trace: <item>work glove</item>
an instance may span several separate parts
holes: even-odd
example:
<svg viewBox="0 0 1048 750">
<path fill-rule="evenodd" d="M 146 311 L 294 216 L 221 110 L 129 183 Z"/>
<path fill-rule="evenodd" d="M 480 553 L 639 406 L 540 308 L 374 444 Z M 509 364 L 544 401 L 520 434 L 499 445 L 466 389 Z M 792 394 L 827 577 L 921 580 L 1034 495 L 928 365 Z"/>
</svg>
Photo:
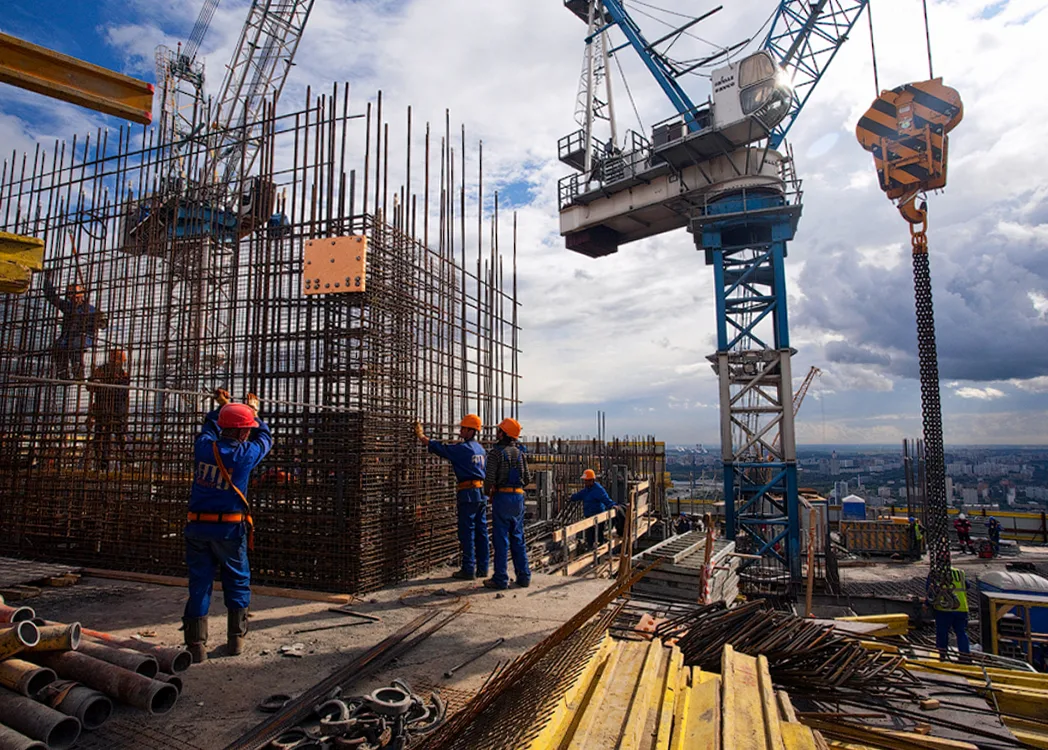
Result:
<svg viewBox="0 0 1048 750">
<path fill-rule="evenodd" d="M 231 397 L 228 391 L 219 388 L 214 391 L 213 398 L 218 402 L 219 406 L 223 406 L 231 402 Z"/>
<path fill-rule="evenodd" d="M 414 425 L 414 433 L 420 440 L 424 438 L 425 434 L 421 422 L 416 422 Z"/>
<path fill-rule="evenodd" d="M 258 396 L 252 393 L 248 393 L 244 399 L 244 403 L 251 408 L 257 417 L 260 404 Z"/>
</svg>

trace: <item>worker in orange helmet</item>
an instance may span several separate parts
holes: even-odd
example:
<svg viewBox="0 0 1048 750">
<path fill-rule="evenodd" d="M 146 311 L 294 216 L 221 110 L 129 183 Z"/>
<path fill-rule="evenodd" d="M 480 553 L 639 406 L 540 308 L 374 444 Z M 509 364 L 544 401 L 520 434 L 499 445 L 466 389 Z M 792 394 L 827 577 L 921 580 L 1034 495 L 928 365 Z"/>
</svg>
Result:
<svg viewBox="0 0 1048 750">
<path fill-rule="evenodd" d="M 591 469 L 586 469 L 583 473 L 582 478 L 584 485 L 583 489 L 571 495 L 570 500 L 574 502 L 582 501 L 584 515 L 588 518 L 617 507 L 608 494 L 606 490 L 596 479 L 596 473 Z M 595 527 L 591 527 L 585 530 L 585 536 L 587 547 L 592 550 L 596 544 L 603 545 L 605 540 L 603 523 Z"/>
<path fill-rule="evenodd" d="M 88 417 L 94 429 L 92 445 L 96 467 L 102 470 L 108 470 L 110 457 L 116 448 L 122 456 L 126 451 L 126 437 L 130 395 L 130 375 L 127 368 L 127 352 L 121 349 L 114 349 L 109 352 L 107 363 L 94 368 L 86 386 L 91 398 L 88 408 Z"/>
<path fill-rule="evenodd" d="M 497 444 L 488 452 L 484 488 L 492 503 L 494 560 L 494 576 L 484 581 L 484 587 L 502 590 L 509 588 L 508 565 L 508 555 L 512 555 L 517 585 L 525 589 L 530 585 L 531 577 L 523 531 L 524 517 L 524 487 L 531 482 L 525 451 L 518 441 L 522 431 L 520 423 L 513 418 L 504 418 L 497 428 Z"/>
<path fill-rule="evenodd" d="M 420 423 L 415 424 L 416 437 L 427 447 L 428 452 L 441 457 L 451 464 L 457 482 L 456 487 L 458 536 L 461 549 L 461 568 L 451 575 L 457 579 L 472 580 L 476 577 L 487 578 L 489 565 L 489 547 L 487 535 L 486 497 L 483 493 L 486 463 L 486 451 L 477 439 L 482 428 L 482 420 L 475 414 L 467 414 L 459 424 L 460 443 L 441 443 L 426 436 Z"/>
<path fill-rule="evenodd" d="M 250 392 L 242 403 L 231 403 L 229 392 L 219 389 L 213 394 L 220 407 L 208 413 L 194 447 L 196 467 L 185 532 L 189 593 L 183 617 L 185 642 L 195 662 L 205 661 L 208 636 L 208 613 L 216 567 L 220 570 L 227 615 L 227 654 L 237 655 L 242 652 L 250 600 L 250 572 L 247 551 L 253 547 L 253 522 L 247 497 L 249 474 L 271 450 L 273 442 L 269 427 L 258 416 L 259 398 Z"/>
</svg>

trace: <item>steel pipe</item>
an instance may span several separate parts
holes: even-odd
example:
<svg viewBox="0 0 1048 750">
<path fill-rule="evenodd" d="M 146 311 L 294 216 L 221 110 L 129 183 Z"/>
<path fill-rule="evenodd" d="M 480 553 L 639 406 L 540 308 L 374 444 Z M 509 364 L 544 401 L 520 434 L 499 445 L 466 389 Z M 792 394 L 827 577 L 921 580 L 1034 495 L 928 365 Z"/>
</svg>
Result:
<svg viewBox="0 0 1048 750">
<path fill-rule="evenodd" d="M 37 644 L 40 639 L 39 629 L 31 621 L 22 621 L 0 629 L 0 660 L 5 659 Z"/>
<path fill-rule="evenodd" d="M 180 696 L 183 689 L 183 679 L 177 675 L 165 673 L 159 673 L 153 678 L 159 681 L 168 683 L 176 687 Z"/>
<path fill-rule="evenodd" d="M 74 745 L 80 734 L 81 726 L 78 719 L 66 715 L 33 700 L 0 687 L 0 722 L 9 727 L 31 738 L 45 743 L 50 750 L 66 750 Z"/>
<path fill-rule="evenodd" d="M 80 645 L 79 652 L 115 665 L 152 679 L 158 674 L 159 670 L 157 659 L 151 655 L 129 649 L 117 648 L 88 641 L 83 641 Z"/>
<path fill-rule="evenodd" d="M 83 634 L 91 639 L 113 646 L 131 649 L 152 655 L 156 658 L 161 672 L 172 673 L 179 673 L 187 670 L 192 665 L 192 657 L 185 648 L 158 646 L 128 638 L 124 638 L 107 633 L 90 629 L 84 629 Z"/>
<path fill-rule="evenodd" d="M 43 743 L 28 737 L 10 728 L 0 724 L 0 750 L 48 750 L 47 745 Z"/>
<path fill-rule="evenodd" d="M 56 680 L 57 676 L 53 670 L 16 658 L 10 658 L 0 662 L 0 685 L 26 696 L 32 697 L 43 688 Z"/>
<path fill-rule="evenodd" d="M 112 713 L 114 708 L 112 701 L 104 694 L 73 681 L 62 680 L 47 686 L 37 697 L 51 707 L 64 714 L 78 718 L 84 730 L 93 730 L 102 726 Z"/>
<path fill-rule="evenodd" d="M 154 714 L 166 713 L 173 707 L 178 697 L 178 691 L 173 685 L 151 679 L 88 655 L 71 652 L 32 652 L 31 657 L 34 662 L 50 667 L 61 677 L 77 681 L 102 692 L 118 701 Z"/>
<path fill-rule="evenodd" d="M 0 603 L 0 623 L 15 623 L 28 620 L 35 618 L 35 611 L 30 607 L 25 606 L 15 607 Z"/>
<path fill-rule="evenodd" d="M 26 649 L 33 652 L 58 651 L 66 651 L 77 650 L 81 641 L 81 627 L 79 623 L 74 623 L 67 625 L 61 625 L 49 624 L 38 628 L 39 636 L 38 643 Z"/>
</svg>

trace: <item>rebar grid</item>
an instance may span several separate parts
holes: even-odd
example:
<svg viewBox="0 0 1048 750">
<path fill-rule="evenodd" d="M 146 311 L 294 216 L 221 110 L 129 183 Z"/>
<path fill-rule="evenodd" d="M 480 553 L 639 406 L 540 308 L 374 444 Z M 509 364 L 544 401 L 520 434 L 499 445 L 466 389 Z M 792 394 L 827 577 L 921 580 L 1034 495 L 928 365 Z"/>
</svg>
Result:
<svg viewBox="0 0 1048 750">
<path fill-rule="evenodd" d="M 222 192 L 204 170 L 215 133 L 176 146 L 158 141 L 155 131 L 123 128 L 9 158 L 0 172 L 0 230 L 44 238 L 47 273 L 60 294 L 68 283 L 80 283 L 106 324 L 82 351 L 83 374 L 73 364 L 63 372 L 55 356 L 62 315 L 46 300 L 39 277 L 26 295 L 0 297 L 0 547 L 11 554 L 156 573 L 183 572 L 181 535 L 193 471 L 192 443 L 211 401 L 201 394 L 223 386 L 237 398 L 256 392 L 275 437 L 275 447 L 253 478 L 250 493 L 257 529 L 253 566 L 256 581 L 348 591 L 365 591 L 421 573 L 456 553 L 454 481 L 449 471 L 420 447 L 411 428 L 417 418 L 432 435 L 451 434 L 462 413 L 476 411 L 488 425 L 518 413 L 518 323 L 515 216 L 511 242 L 501 236 L 497 193 L 485 201 L 480 150 L 467 165 L 465 132 L 413 133 L 409 108 L 403 153 L 393 156 L 380 96 L 360 114 L 351 113 L 348 88 L 335 85 L 328 96 L 307 94 L 305 108 L 289 114 L 264 113 L 257 175 L 240 175 L 235 183 L 251 187 L 238 206 L 219 203 Z M 356 234 L 368 238 L 365 292 L 307 295 L 303 291 L 303 249 L 308 240 Z M 82 378 L 98 375 L 112 348 L 127 351 L 130 389 L 87 387 Z M 422 170 L 412 164 L 412 145 L 425 156 Z M 126 414 L 117 406 L 117 393 L 126 393 Z M 404 181 L 391 187 L 391 170 Z"/>
</svg>

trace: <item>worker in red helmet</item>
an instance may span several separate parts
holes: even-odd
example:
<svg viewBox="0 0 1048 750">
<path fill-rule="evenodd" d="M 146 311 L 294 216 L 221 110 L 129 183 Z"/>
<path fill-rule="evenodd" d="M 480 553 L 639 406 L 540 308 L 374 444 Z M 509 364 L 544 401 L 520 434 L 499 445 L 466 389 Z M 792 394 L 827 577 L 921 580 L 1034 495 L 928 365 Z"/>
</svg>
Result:
<svg viewBox="0 0 1048 750">
<path fill-rule="evenodd" d="M 105 364 L 94 368 L 86 386 L 91 399 L 88 408 L 88 416 L 93 428 L 92 450 L 96 467 L 101 470 L 108 470 L 110 458 L 116 453 L 122 457 L 126 452 L 126 437 L 130 395 L 128 387 L 130 383 L 127 352 L 121 349 L 112 349 Z"/>
<path fill-rule="evenodd" d="M 195 662 L 205 661 L 208 636 L 208 612 L 216 567 L 220 571 L 227 614 L 227 654 L 240 655 L 247 632 L 247 614 L 250 601 L 250 573 L 247 550 L 252 546 L 253 524 L 247 494 L 250 473 L 270 451 L 273 442 L 269 427 L 258 416 L 259 398 L 250 392 L 243 403 L 231 403 L 229 393 L 220 389 L 213 394 L 220 407 L 208 413 L 194 447 L 196 466 L 185 533 L 189 591 L 183 618 L 185 642 Z"/>
<path fill-rule="evenodd" d="M 82 285 L 75 283 L 67 284 L 65 298 L 60 297 L 49 276 L 45 276 L 43 290 L 45 298 L 62 313 L 59 336 L 52 345 L 52 355 L 55 365 L 56 376 L 60 379 L 69 379 L 84 380 L 84 354 L 87 349 L 91 348 L 99 330 L 105 328 L 107 323 L 105 316 L 87 301 L 86 291 Z"/>
<path fill-rule="evenodd" d="M 456 480 L 458 534 L 461 550 L 461 568 L 451 575 L 457 579 L 472 580 L 476 577 L 487 578 L 489 565 L 489 547 L 487 533 L 486 499 L 483 493 L 486 461 L 486 451 L 477 440 L 482 429 L 482 421 L 477 414 L 467 414 L 459 424 L 460 443 L 441 443 L 426 436 L 421 423 L 415 423 L 415 433 L 419 440 L 427 446 L 428 452 L 441 457 L 451 464 Z"/>
<path fill-rule="evenodd" d="M 528 562 L 523 530 L 524 518 L 524 487 L 531 482 L 525 451 L 518 442 L 522 429 L 520 423 L 511 418 L 505 418 L 498 426 L 496 444 L 488 453 L 486 465 L 485 492 L 492 500 L 494 563 L 494 575 L 483 582 L 485 587 L 495 589 L 505 589 L 509 587 L 508 566 L 508 555 L 512 555 L 517 585 L 525 589 L 530 585 L 531 573 Z"/>
<path fill-rule="evenodd" d="M 586 469 L 581 477 L 584 485 L 582 490 L 570 496 L 570 500 L 576 502 L 582 501 L 584 515 L 588 518 L 613 509 L 617 507 L 608 494 L 606 490 L 596 479 L 596 473 L 591 469 Z M 605 524 L 601 523 L 596 528 L 592 527 L 585 530 L 585 538 L 588 549 L 592 550 L 595 545 L 603 545 L 605 540 L 604 528 Z"/>
</svg>

